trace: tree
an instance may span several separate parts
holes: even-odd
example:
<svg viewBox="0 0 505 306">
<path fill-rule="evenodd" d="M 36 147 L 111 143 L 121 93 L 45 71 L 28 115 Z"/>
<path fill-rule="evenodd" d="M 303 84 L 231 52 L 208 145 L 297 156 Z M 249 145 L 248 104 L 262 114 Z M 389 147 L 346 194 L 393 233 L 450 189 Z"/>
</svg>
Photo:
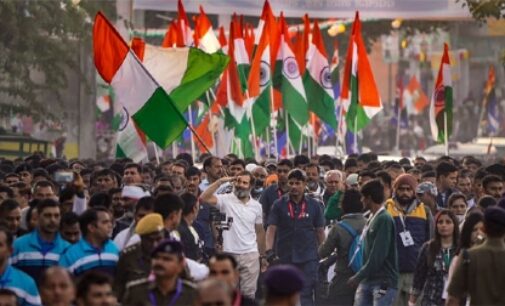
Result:
<svg viewBox="0 0 505 306">
<path fill-rule="evenodd" d="M 35 115 L 51 115 L 43 103 L 43 97 L 54 96 L 58 102 L 62 103 L 59 91 L 67 86 L 66 72 L 69 68 L 77 73 L 81 74 L 78 55 L 80 44 L 90 44 L 92 23 L 94 16 L 98 10 L 102 10 L 111 18 L 115 17 L 115 2 L 111 0 L 92 1 L 88 0 L 66 0 L 44 1 L 20 0 L 1 0 L 0 5 L 0 58 L 0 97 L 8 97 L 13 100 L 22 101 L 20 105 L 15 106 L 11 103 L 0 103 L 2 110 L 7 111 L 13 108 L 18 111 Z"/>
<path fill-rule="evenodd" d="M 505 18 L 505 0 L 457 0 L 457 2 L 461 2 L 463 7 L 468 7 L 469 11 L 475 19 L 481 22 L 490 17 L 493 17 L 497 19 Z"/>
</svg>

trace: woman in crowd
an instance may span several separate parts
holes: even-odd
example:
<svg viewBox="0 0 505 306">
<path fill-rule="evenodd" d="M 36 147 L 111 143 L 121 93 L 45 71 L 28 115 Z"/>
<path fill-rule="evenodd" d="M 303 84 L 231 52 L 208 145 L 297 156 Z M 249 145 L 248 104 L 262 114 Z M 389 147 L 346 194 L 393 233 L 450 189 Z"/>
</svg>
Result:
<svg viewBox="0 0 505 306">
<path fill-rule="evenodd" d="M 451 195 L 448 200 L 448 204 L 447 206 L 451 212 L 455 215 L 458 221 L 458 225 L 461 229 L 461 227 L 464 221 L 468 205 L 466 197 L 463 193 L 456 192 L 456 193 L 451 194 Z"/>
<path fill-rule="evenodd" d="M 475 210 L 477 211 L 472 212 L 467 215 L 462 227 L 460 238 L 456 252 L 456 254 L 450 266 L 449 271 L 448 280 L 450 280 L 455 269 L 455 265 L 458 261 L 459 256 L 462 256 L 462 253 L 471 248 L 482 243 L 486 236 L 484 229 L 484 216 L 479 210 Z M 461 305 L 466 305 L 466 299 L 461 300 Z"/>
<path fill-rule="evenodd" d="M 414 275 L 413 285 L 411 291 L 409 305 L 415 305 L 418 298 L 423 292 L 421 303 L 424 306 L 445 305 L 444 301 L 446 297 L 446 288 L 450 264 L 456 252 L 459 233 L 458 221 L 455 215 L 447 209 L 443 209 L 436 214 L 435 219 L 436 230 L 434 238 L 424 244 L 421 249 Z"/>
</svg>

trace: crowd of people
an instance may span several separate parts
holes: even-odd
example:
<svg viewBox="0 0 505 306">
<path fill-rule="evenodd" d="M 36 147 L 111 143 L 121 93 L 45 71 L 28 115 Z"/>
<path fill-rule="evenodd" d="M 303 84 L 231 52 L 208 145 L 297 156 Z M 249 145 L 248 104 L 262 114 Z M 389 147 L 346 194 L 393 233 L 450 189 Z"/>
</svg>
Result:
<svg viewBox="0 0 505 306">
<path fill-rule="evenodd" d="M 227 306 L 246 305 L 289 306 L 336 305 L 505 305 L 505 201 L 504 194 L 505 164 L 485 164 L 470 155 L 460 160 L 447 156 L 428 161 L 422 157 L 382 162 L 372 153 L 348 156 L 343 160 L 326 155 L 309 157 L 300 154 L 291 159 L 255 161 L 230 154 L 222 158 L 204 154 L 196 164 L 189 154 L 182 153 L 175 158 L 159 163 L 133 163 L 129 158 L 107 161 L 51 159 L 38 154 L 15 160 L 0 160 L 0 305 L 185 305 Z"/>
</svg>

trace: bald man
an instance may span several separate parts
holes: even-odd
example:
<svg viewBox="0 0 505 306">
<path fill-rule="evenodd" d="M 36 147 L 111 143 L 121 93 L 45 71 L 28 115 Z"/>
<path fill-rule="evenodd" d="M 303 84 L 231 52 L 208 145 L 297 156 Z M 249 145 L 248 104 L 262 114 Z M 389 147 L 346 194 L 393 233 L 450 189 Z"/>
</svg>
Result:
<svg viewBox="0 0 505 306">
<path fill-rule="evenodd" d="M 40 293 L 43 306 L 69 306 L 73 305 L 72 302 L 75 298 L 75 288 L 70 275 L 68 271 L 59 266 L 53 266 L 44 271 L 40 280 Z"/>
</svg>

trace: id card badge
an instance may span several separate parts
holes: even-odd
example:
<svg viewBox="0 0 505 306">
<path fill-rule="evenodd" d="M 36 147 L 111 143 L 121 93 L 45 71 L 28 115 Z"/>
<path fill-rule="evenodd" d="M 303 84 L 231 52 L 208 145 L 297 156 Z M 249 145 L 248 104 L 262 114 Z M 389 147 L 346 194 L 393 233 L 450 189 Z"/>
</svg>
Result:
<svg viewBox="0 0 505 306">
<path fill-rule="evenodd" d="M 446 275 L 444 275 L 444 283 L 442 295 L 442 299 L 447 300 L 448 296 L 448 276 Z"/>
<path fill-rule="evenodd" d="M 404 231 L 399 233 L 404 247 L 409 247 L 414 245 L 414 241 L 411 235 L 410 231 Z"/>
</svg>

